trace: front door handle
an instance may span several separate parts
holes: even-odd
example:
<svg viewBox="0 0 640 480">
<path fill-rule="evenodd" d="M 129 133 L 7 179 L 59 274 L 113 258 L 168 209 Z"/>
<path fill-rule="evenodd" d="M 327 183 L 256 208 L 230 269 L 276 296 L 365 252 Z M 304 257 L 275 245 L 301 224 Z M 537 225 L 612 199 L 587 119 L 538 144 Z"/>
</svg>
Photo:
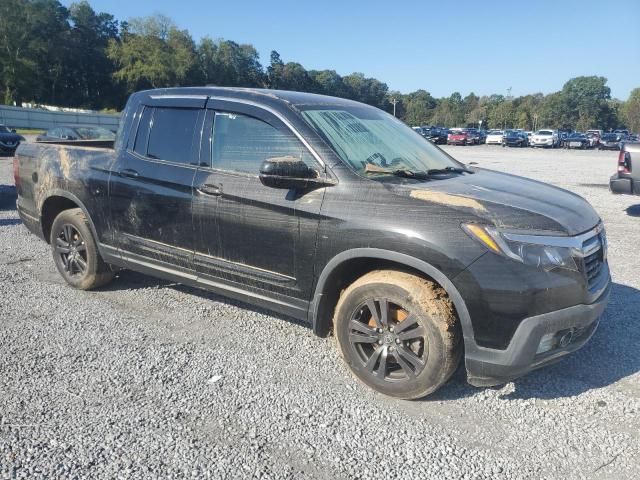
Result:
<svg viewBox="0 0 640 480">
<path fill-rule="evenodd" d="M 126 177 L 136 178 L 140 175 L 139 174 L 138 172 L 132 169 L 122 169 L 117 173 L 121 176 Z"/>
<path fill-rule="evenodd" d="M 222 188 L 219 186 L 211 184 L 204 184 L 197 187 L 198 191 L 203 194 L 207 195 L 218 196 L 222 195 Z"/>
</svg>

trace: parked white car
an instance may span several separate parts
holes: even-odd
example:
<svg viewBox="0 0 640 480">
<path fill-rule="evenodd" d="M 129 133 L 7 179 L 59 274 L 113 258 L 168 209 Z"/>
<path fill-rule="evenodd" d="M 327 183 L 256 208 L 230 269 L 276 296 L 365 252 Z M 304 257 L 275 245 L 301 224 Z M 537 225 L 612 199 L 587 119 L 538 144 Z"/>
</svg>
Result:
<svg viewBox="0 0 640 480">
<path fill-rule="evenodd" d="M 487 133 L 486 140 L 486 144 L 495 144 L 499 145 L 502 144 L 503 137 L 504 135 L 504 131 L 500 130 L 491 130 Z"/>
<path fill-rule="evenodd" d="M 533 134 L 530 140 L 530 146 L 535 147 L 546 147 L 553 148 L 557 147 L 559 143 L 559 139 L 556 131 L 544 129 L 546 130 L 539 130 Z"/>
</svg>

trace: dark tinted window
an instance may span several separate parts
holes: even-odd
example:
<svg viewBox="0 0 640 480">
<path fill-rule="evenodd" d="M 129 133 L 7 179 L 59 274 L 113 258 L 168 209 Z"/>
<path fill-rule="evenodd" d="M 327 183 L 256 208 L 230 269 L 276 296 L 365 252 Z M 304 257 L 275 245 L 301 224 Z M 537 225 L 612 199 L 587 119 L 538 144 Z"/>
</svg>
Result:
<svg viewBox="0 0 640 480">
<path fill-rule="evenodd" d="M 258 175 L 261 164 L 268 158 L 287 157 L 293 157 L 304 160 L 308 165 L 313 166 L 306 149 L 299 140 L 258 119 L 238 114 L 226 113 L 217 113 L 215 117 L 212 150 L 212 162 L 214 168 L 254 174 Z"/>
<path fill-rule="evenodd" d="M 171 161 L 182 163 L 190 163 L 190 156 L 192 140 L 196 126 L 199 110 L 195 109 L 171 108 L 154 108 L 153 119 L 148 143 L 147 154 L 148 157 Z"/>
<path fill-rule="evenodd" d="M 71 140 L 79 139 L 79 136 L 77 132 L 72 129 L 66 127 L 61 129 L 61 131 L 62 137 Z"/>
<path fill-rule="evenodd" d="M 135 139 L 134 151 L 142 155 L 146 155 L 147 140 L 150 126 L 151 116 L 153 112 L 153 109 L 149 107 L 145 107 L 143 111 L 140 121 L 138 125 L 138 130 Z"/>
</svg>

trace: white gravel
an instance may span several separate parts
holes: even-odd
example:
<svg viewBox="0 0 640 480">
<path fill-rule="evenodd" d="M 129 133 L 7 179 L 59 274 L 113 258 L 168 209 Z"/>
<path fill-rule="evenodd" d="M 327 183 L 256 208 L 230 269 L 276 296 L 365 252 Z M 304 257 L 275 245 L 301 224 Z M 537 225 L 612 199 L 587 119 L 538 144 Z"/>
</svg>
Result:
<svg viewBox="0 0 640 480">
<path fill-rule="evenodd" d="M 608 229 L 614 290 L 599 330 L 585 348 L 561 362 L 498 389 L 477 389 L 466 384 L 462 370 L 437 394 L 421 402 L 396 401 L 374 393 L 355 381 L 338 359 L 333 340 L 316 338 L 306 327 L 204 292 L 125 271 L 106 289 L 90 293 L 71 290 L 57 275 L 47 245 L 28 233 L 19 221 L 13 205 L 11 159 L 0 156 L 0 478 L 142 478 L 175 477 L 230 478 L 498 478 L 639 478 L 640 467 L 640 197 L 611 196 L 606 187 L 615 168 L 617 152 L 510 149 L 480 146 L 446 148 L 461 160 L 554 183 L 583 195 L 596 207 Z"/>
</svg>

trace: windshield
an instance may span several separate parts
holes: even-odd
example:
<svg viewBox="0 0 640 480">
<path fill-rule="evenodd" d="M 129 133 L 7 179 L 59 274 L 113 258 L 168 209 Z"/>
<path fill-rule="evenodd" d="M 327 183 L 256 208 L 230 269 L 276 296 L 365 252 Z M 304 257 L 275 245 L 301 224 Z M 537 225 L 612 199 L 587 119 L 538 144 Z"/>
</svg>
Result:
<svg viewBox="0 0 640 480">
<path fill-rule="evenodd" d="M 462 165 L 420 136 L 396 118 L 376 108 L 367 106 L 323 106 L 316 107 L 301 107 L 302 115 L 305 121 L 327 142 L 341 159 L 359 173 L 364 174 L 367 164 L 387 169 L 421 171 L 451 167 L 457 168 Z"/>
<path fill-rule="evenodd" d="M 604 140 L 610 141 L 614 141 L 618 140 L 618 136 L 615 134 L 606 134 L 601 138 Z"/>
<path fill-rule="evenodd" d="M 576 138 L 580 139 L 585 138 L 585 136 L 584 134 L 574 133 L 570 135 L 569 138 Z"/>
<path fill-rule="evenodd" d="M 4 125 L 0 125 L 0 133 L 11 133 L 9 129 L 5 126 Z"/>
<path fill-rule="evenodd" d="M 553 132 L 548 130 L 541 130 L 537 132 L 536 135 L 545 136 L 549 136 L 553 135 Z"/>
<path fill-rule="evenodd" d="M 501 131 L 495 130 L 488 132 L 488 135 L 503 135 L 503 132 Z"/>
<path fill-rule="evenodd" d="M 81 139 L 89 140 L 100 139 L 112 140 L 116 137 L 114 133 L 106 129 L 99 127 L 76 127 L 75 129 L 78 133 Z"/>
</svg>

